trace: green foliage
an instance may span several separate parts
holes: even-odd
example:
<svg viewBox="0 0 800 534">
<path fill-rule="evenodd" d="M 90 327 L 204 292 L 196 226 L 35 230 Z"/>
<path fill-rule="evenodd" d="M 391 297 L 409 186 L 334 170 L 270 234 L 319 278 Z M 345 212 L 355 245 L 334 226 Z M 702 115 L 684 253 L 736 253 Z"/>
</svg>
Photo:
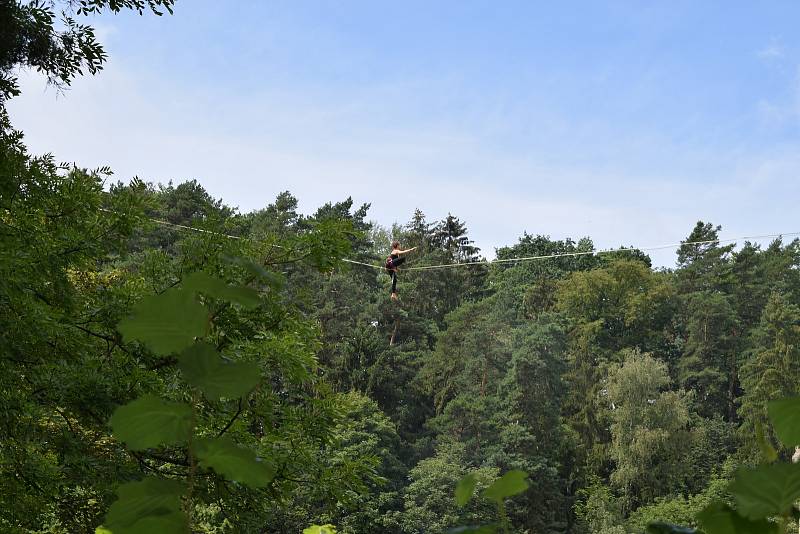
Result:
<svg viewBox="0 0 800 534">
<path fill-rule="evenodd" d="M 795 501 L 800 500 L 800 464 L 776 463 L 777 464 L 762 465 L 753 469 L 744 468 L 737 472 L 735 480 L 730 487 L 730 491 L 735 498 L 737 506 L 737 512 L 747 518 L 755 520 L 773 516 L 788 515 Z"/>
<path fill-rule="evenodd" d="M 132 450 L 141 450 L 157 447 L 161 445 L 174 445 L 187 441 L 190 437 L 192 429 L 192 412 L 191 407 L 183 403 L 166 402 L 157 397 L 150 395 L 145 395 L 117 409 L 111 418 L 110 423 L 115 437 L 124 442 Z"/>
<path fill-rule="evenodd" d="M 161 294 L 143 298 L 135 307 L 132 316 L 122 321 L 118 327 L 126 342 L 137 340 L 146 345 L 158 356 L 182 351 L 194 342 L 195 338 L 204 336 L 208 326 L 208 313 L 205 307 L 197 301 L 193 292 L 184 289 L 172 288 Z"/>
<path fill-rule="evenodd" d="M 474 473 L 469 473 L 460 479 L 457 484 L 455 490 L 455 495 L 456 503 L 461 507 L 467 504 L 472 497 L 477 483 L 477 480 Z"/>
<path fill-rule="evenodd" d="M 342 256 L 370 263 L 385 256 L 390 237 L 419 249 L 407 265 L 469 262 L 480 257 L 463 221 L 452 214 L 432 224 L 418 211 L 407 225 L 384 230 L 366 221 L 368 205 L 354 206 L 352 199 L 326 204 L 310 217 L 298 213 L 298 200 L 286 191 L 262 210 L 242 215 L 207 193 L 197 181 L 158 186 L 138 181 L 104 190 L 105 169 L 89 172 L 31 156 L 0 114 L 0 356 L 0 530 L 12 532 L 85 532 L 103 521 L 100 532 L 152 531 L 235 532 L 477 532 L 598 533 L 653 532 L 774 532 L 793 525 L 796 468 L 783 462 L 798 443 L 796 405 L 797 390 L 800 302 L 800 243 L 719 247 L 716 226 L 700 222 L 689 237 L 708 242 L 680 247 L 676 271 L 655 272 L 641 252 L 563 257 L 545 261 L 400 273 L 401 302 L 390 303 L 386 273 L 338 262 Z M 592 242 L 524 235 L 516 245 L 497 250 L 498 258 L 591 251 Z M 162 3 L 72 4 L 85 10 L 159 7 Z M 198 232 L 147 222 L 149 218 L 206 230 Z M 759 446 L 772 465 L 757 466 Z"/>
<path fill-rule="evenodd" d="M 697 514 L 697 519 L 706 534 L 728 534 L 766 532 L 779 533 L 790 518 L 797 515 L 796 503 L 800 497 L 800 464 L 779 463 L 767 463 L 754 468 L 741 468 L 737 471 L 735 479 L 727 488 L 735 501 L 735 508 L 719 500 L 713 501 Z M 777 412 L 781 433 L 795 432 L 796 428 L 789 428 L 792 423 L 791 418 L 785 419 L 781 408 L 792 406 L 793 402 L 780 403 Z"/>
<path fill-rule="evenodd" d="M 753 520 L 740 516 L 737 512 L 727 505 L 718 503 L 714 503 L 698 514 L 698 519 L 706 534 L 778 534 L 780 531 L 777 523 L 769 521 L 763 517 Z"/>
<path fill-rule="evenodd" d="M 107 55 L 101 44 L 97 42 L 93 28 L 78 21 L 75 17 L 106 11 L 117 13 L 123 10 L 134 10 L 140 14 L 147 9 L 160 16 L 163 10 L 172 12 L 174 0 L 82 0 L 63 2 L 3 2 L 0 6 L 0 25 L 4 30 L 0 39 L 0 102 L 19 93 L 17 81 L 13 74 L 19 68 L 32 67 L 47 75 L 49 81 L 60 87 L 69 86 L 73 78 L 87 70 L 92 75 L 103 68 Z M 55 7 L 58 3 L 63 5 L 58 22 Z"/>
<path fill-rule="evenodd" d="M 742 383 L 745 389 L 739 411 L 744 421 L 746 431 L 752 432 L 758 422 L 767 422 L 767 405 L 769 401 L 800 395 L 800 386 L 795 378 L 800 372 L 800 316 L 800 307 L 792 303 L 787 295 L 775 293 L 771 295 L 765 306 L 759 323 L 753 334 L 755 345 L 749 352 L 747 361 L 742 367 Z"/>
<path fill-rule="evenodd" d="M 216 298 L 226 300 L 238 304 L 247 308 L 253 308 L 259 305 L 261 302 L 257 291 L 251 288 L 243 286 L 231 286 L 216 278 L 202 271 L 197 271 L 189 275 L 182 280 L 182 287 L 190 292 L 203 293 Z"/>
<path fill-rule="evenodd" d="M 800 445 L 800 398 L 795 397 L 791 398 L 774 400 L 768 403 L 768 414 L 776 434 L 783 444 L 788 447 Z"/>
<path fill-rule="evenodd" d="M 168 534 L 185 532 L 186 519 L 181 509 L 181 497 L 185 490 L 182 484 L 174 481 L 148 477 L 141 481 L 128 483 L 120 486 L 117 491 L 118 500 L 109 509 L 104 526 L 97 529 L 97 534 L 139 534 L 145 532 L 156 532 Z"/>
<path fill-rule="evenodd" d="M 473 473 L 478 491 L 489 486 L 497 476 L 497 470 L 488 468 L 466 469 L 463 465 L 463 448 L 456 446 L 439 449 L 434 456 L 420 461 L 409 472 L 410 481 L 404 493 L 404 510 L 400 518 L 401 532 L 410 533 L 441 532 L 457 526 L 480 524 L 496 518 L 496 505 L 484 499 L 472 499 L 463 507 L 457 505 L 453 491 L 461 479 L 468 473 Z"/>
<path fill-rule="evenodd" d="M 495 525 L 481 525 L 479 526 L 465 526 L 452 528 L 447 530 L 447 534 L 495 534 L 499 528 Z"/>
<path fill-rule="evenodd" d="M 665 523 L 655 522 L 648 525 L 646 532 L 648 534 L 692 534 L 696 533 L 696 530 L 691 528 L 681 527 Z"/>
<path fill-rule="evenodd" d="M 689 470 L 686 460 L 693 436 L 686 430 L 690 420 L 687 399 L 679 392 L 663 391 L 670 382 L 666 366 L 649 355 L 632 352 L 627 354 L 624 363 L 609 375 L 608 386 L 608 397 L 614 408 L 611 414 L 612 426 L 611 455 L 617 465 L 610 478 L 612 483 L 624 492 L 629 501 L 639 505 L 651 502 L 657 497 L 667 495 L 680 486 Z"/>
<path fill-rule="evenodd" d="M 766 436 L 764 430 L 764 426 L 760 421 L 755 424 L 755 437 L 763 457 L 769 462 L 775 462 L 778 458 L 778 453 Z"/>
<path fill-rule="evenodd" d="M 579 527 L 588 532 L 602 534 L 624 534 L 626 531 L 623 525 L 624 520 L 619 499 L 615 498 L 610 489 L 596 476 L 592 481 L 578 492 L 579 499 L 575 507 L 575 512 Z"/>
<path fill-rule="evenodd" d="M 706 487 L 697 494 L 686 496 L 680 495 L 657 499 L 654 503 L 640 507 L 630 514 L 625 523 L 628 531 L 639 532 L 645 530 L 648 525 L 654 522 L 697 527 L 697 515 L 713 502 L 725 502 L 732 501 L 727 488 L 734 473 L 728 471 L 733 470 L 733 463 L 728 461 L 721 472 L 714 475 Z"/>
<path fill-rule="evenodd" d="M 199 438 L 192 442 L 192 452 L 196 455 L 200 466 L 211 469 L 231 480 L 243 483 L 253 487 L 264 487 L 273 479 L 275 472 L 274 467 L 256 457 L 252 450 L 238 446 L 231 439 L 223 438 Z"/>
<path fill-rule="evenodd" d="M 530 486 L 526 479 L 528 475 L 520 470 L 514 470 L 506 473 L 494 482 L 482 492 L 483 497 L 496 502 L 501 503 L 505 499 L 523 492 Z"/>
<path fill-rule="evenodd" d="M 178 366 L 182 373 L 183 378 L 190 384 L 198 388 L 210 398 L 217 399 L 224 397 L 229 398 L 235 398 L 243 396 L 253 389 L 261 379 L 259 366 L 252 362 L 226 362 L 212 345 L 204 342 L 197 342 L 182 353 L 178 361 Z"/>
<path fill-rule="evenodd" d="M 528 489 L 530 485 L 526 479 L 528 475 L 524 472 L 517 470 L 511 470 L 493 482 L 480 493 L 482 497 L 495 503 L 498 509 L 498 514 L 500 521 L 499 525 L 490 524 L 475 526 L 458 527 L 449 529 L 448 533 L 464 532 L 481 533 L 493 533 L 499 531 L 508 532 L 510 527 L 506 514 L 505 499 L 519 494 Z M 477 483 L 476 473 L 468 473 L 457 482 L 455 489 L 455 496 L 458 506 L 463 507 L 471 498 Z"/>
</svg>

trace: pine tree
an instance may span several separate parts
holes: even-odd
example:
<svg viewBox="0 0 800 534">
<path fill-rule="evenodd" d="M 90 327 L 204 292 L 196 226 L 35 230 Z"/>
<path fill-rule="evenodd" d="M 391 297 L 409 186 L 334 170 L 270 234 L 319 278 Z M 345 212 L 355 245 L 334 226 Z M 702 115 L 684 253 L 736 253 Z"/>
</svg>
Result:
<svg viewBox="0 0 800 534">
<path fill-rule="evenodd" d="M 753 335 L 753 345 L 742 368 L 742 384 L 744 391 L 739 412 L 743 419 L 743 425 L 746 437 L 752 436 L 756 425 L 766 423 L 766 405 L 768 401 L 786 397 L 796 396 L 800 391 L 800 324 L 800 306 L 789 302 L 785 295 L 775 293 L 770 298 L 763 312 L 760 325 Z"/>
</svg>

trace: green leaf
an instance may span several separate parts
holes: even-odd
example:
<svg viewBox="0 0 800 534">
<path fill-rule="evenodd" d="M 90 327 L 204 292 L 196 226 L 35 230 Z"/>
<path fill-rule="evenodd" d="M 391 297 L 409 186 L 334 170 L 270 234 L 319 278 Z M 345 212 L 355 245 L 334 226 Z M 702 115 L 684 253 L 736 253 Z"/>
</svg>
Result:
<svg viewBox="0 0 800 534">
<path fill-rule="evenodd" d="M 741 516 L 727 505 L 722 503 L 717 502 L 709 505 L 697 515 L 697 519 L 706 534 L 778 534 L 779 530 L 778 525 L 763 518 L 756 520 L 751 520 Z"/>
<path fill-rule="evenodd" d="M 225 259 L 230 263 L 241 267 L 248 271 L 252 275 L 266 283 L 271 288 L 277 290 L 282 288 L 285 284 L 285 279 L 281 274 L 269 271 L 259 264 L 249 259 L 240 257 L 226 257 Z"/>
<path fill-rule="evenodd" d="M 488 499 L 496 501 L 501 501 L 506 498 L 516 495 L 525 491 L 530 486 L 526 479 L 528 475 L 524 472 L 519 470 L 511 470 L 498 479 L 483 491 L 482 495 Z"/>
<path fill-rule="evenodd" d="M 135 534 L 148 533 L 171 534 L 185 534 L 187 531 L 187 523 L 186 518 L 183 512 L 179 510 L 165 514 L 146 517 L 136 522 L 129 527 L 112 527 L 111 534 Z"/>
<path fill-rule="evenodd" d="M 188 291 L 195 292 L 204 293 L 213 297 L 233 302 L 247 308 L 253 308 L 258 306 L 261 302 L 258 292 L 254 289 L 243 286 L 230 286 L 223 281 L 206 273 L 201 271 L 197 271 L 185 277 L 182 282 L 183 287 Z"/>
<path fill-rule="evenodd" d="M 207 343 L 199 342 L 187 349 L 179 358 L 178 365 L 188 383 L 197 387 L 211 398 L 218 398 L 222 397 L 233 398 L 243 396 L 254 388 L 260 380 L 260 370 L 257 364 L 250 362 L 225 362 L 213 346 Z"/>
<path fill-rule="evenodd" d="M 110 506 L 104 525 L 95 531 L 100 533 L 125 534 L 140 534 L 146 532 L 156 532 L 166 534 L 184 534 L 188 529 L 187 521 L 182 511 L 180 498 L 184 491 L 183 485 L 176 481 L 149 477 L 141 481 L 124 484 L 117 489 L 118 500 Z"/>
<path fill-rule="evenodd" d="M 790 511 L 794 502 L 800 498 L 800 464 L 776 463 L 777 464 L 762 465 L 754 469 L 741 469 L 737 472 L 734 482 L 729 486 L 729 490 L 736 500 L 738 513 L 745 517 L 755 520 L 778 515 L 784 515 Z"/>
<path fill-rule="evenodd" d="M 683 527 L 671 524 L 660 522 L 653 522 L 647 525 L 646 534 L 696 534 L 697 532 L 695 529 L 687 527 Z"/>
<path fill-rule="evenodd" d="M 330 524 L 324 525 L 313 525 L 303 530 L 303 534 L 336 534 L 336 530 L 335 526 Z"/>
<path fill-rule="evenodd" d="M 455 495 L 456 502 L 459 507 L 464 507 L 471 498 L 474 492 L 477 480 L 474 473 L 469 473 L 460 479 L 456 486 Z"/>
<path fill-rule="evenodd" d="M 763 426 L 760 422 L 756 422 L 755 428 L 756 440 L 763 455 L 766 461 L 771 463 L 778 459 L 777 451 L 767 439 L 764 432 Z"/>
<path fill-rule="evenodd" d="M 118 328 L 126 342 L 137 340 L 145 344 L 156 354 L 165 355 L 182 350 L 193 343 L 195 338 L 203 336 L 206 332 L 208 321 L 207 310 L 196 299 L 192 293 L 178 289 L 170 289 L 161 294 L 143 298 L 134 307 L 132 315 L 119 323 Z"/>
<path fill-rule="evenodd" d="M 800 445 L 800 397 L 794 397 L 785 399 L 775 400 L 768 403 L 768 413 L 776 434 L 785 447 L 791 447 Z"/>
<path fill-rule="evenodd" d="M 261 301 L 259 294 L 255 289 L 240 285 L 233 286 L 227 286 L 226 292 L 219 297 L 228 300 L 243 307 L 252 309 L 260 305 Z"/>
<path fill-rule="evenodd" d="M 233 441 L 224 438 L 200 438 L 194 444 L 194 451 L 201 467 L 212 469 L 227 479 L 243 483 L 252 487 L 262 487 L 268 485 L 274 476 L 274 469 L 266 463 L 258 460 L 254 451 L 238 446 Z"/>
<path fill-rule="evenodd" d="M 150 395 L 145 395 L 123 406 L 117 408 L 111 418 L 110 422 L 114 436 L 133 450 L 141 450 L 158 446 L 164 444 L 174 444 L 187 440 L 191 432 L 192 425 L 191 418 L 191 408 L 185 404 L 164 401 L 157 397 Z"/>
</svg>

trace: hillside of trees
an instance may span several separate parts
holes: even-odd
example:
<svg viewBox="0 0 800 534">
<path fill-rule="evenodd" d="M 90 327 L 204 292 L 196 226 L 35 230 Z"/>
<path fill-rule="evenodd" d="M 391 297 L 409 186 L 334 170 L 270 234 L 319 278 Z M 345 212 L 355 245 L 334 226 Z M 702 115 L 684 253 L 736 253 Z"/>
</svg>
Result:
<svg viewBox="0 0 800 534">
<path fill-rule="evenodd" d="M 171 13 L 174 0 L 2 2 L 0 6 L 0 157 L 0 532 L 17 534 L 254 533 L 482 533 L 557 534 L 689 533 L 701 523 L 707 534 L 797 532 L 800 464 L 789 464 L 800 437 L 800 240 L 721 245 L 716 220 L 689 227 L 672 269 L 655 269 L 641 250 L 594 254 L 591 238 L 557 240 L 527 233 L 493 252 L 498 260 L 559 255 L 535 261 L 480 262 L 488 252 L 473 246 L 464 215 L 409 213 L 407 222 L 386 229 L 370 220 L 370 205 L 355 205 L 351 198 L 333 199 L 310 215 L 298 212 L 298 199 L 288 190 L 248 214 L 211 195 L 199 181 L 117 180 L 109 170 L 57 164 L 51 155 L 30 155 L 4 104 L 20 92 L 18 68 L 36 68 L 63 89 L 79 74 L 101 70 L 107 55 L 81 16 L 101 12 Z M 390 300 L 390 278 L 381 266 L 393 239 L 416 250 L 399 274 L 400 301 Z"/>
<path fill-rule="evenodd" d="M 300 532 L 312 523 L 334 525 L 338 532 L 445 532 L 448 528 L 497 520 L 494 506 L 478 497 L 462 509 L 452 497 L 457 481 L 472 472 L 480 489 L 513 468 L 529 474 L 530 488 L 508 502 L 507 515 L 517 533 L 639 533 L 654 519 L 694 525 L 694 515 L 714 499 L 726 499 L 726 487 L 737 467 L 760 461 L 759 431 L 775 444 L 766 415 L 766 401 L 798 394 L 800 355 L 800 241 L 729 245 L 715 243 L 720 227 L 698 221 L 685 240 L 712 242 L 678 248 L 675 269 L 653 270 L 646 254 L 626 252 L 430 270 L 400 270 L 400 302 L 389 300 L 390 278 L 383 270 L 341 262 L 347 258 L 380 266 L 392 237 L 417 250 L 409 266 L 471 262 L 479 258 L 464 221 L 453 215 L 433 222 L 417 210 L 404 225 L 385 229 L 369 221 L 369 205 L 355 206 L 350 199 L 328 203 L 309 216 L 297 212 L 298 200 L 287 191 L 258 211 L 243 214 L 209 195 L 196 180 L 167 185 L 110 183 L 106 171 L 58 167 L 50 158 L 28 155 L 22 137 L 4 120 L 1 139 L 0 334 L 2 414 L 0 460 L 0 530 L 7 532 L 90 532 L 103 522 L 120 484 L 154 474 L 181 480 L 195 468 L 182 447 L 166 446 L 132 450 L 114 436 L 108 421 L 116 408 L 144 394 L 194 404 L 198 434 L 227 436 L 270 462 L 273 472 L 268 485 L 256 489 L 204 469 L 194 485 L 190 511 L 193 532 Z M 228 359 L 255 363 L 258 386 L 240 397 L 215 400 L 178 379 L 179 360 L 123 338 L 119 325 L 145 296 L 168 292 L 200 271 L 257 289 L 257 306 L 247 308 L 209 299 L 213 324 L 206 339 Z M 557 241 L 527 234 L 496 252 L 499 259 L 592 250 L 590 239 Z M 163 223 L 205 229 L 200 233 Z"/>
</svg>

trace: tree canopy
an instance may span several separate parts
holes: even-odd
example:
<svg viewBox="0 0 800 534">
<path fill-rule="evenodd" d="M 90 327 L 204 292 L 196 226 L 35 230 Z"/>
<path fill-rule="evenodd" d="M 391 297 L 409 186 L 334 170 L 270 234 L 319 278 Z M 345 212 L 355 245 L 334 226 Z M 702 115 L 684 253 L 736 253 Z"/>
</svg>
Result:
<svg viewBox="0 0 800 534">
<path fill-rule="evenodd" d="M 700 524 L 706 533 L 796 531 L 800 468 L 789 461 L 800 442 L 800 240 L 719 245 L 720 226 L 699 220 L 676 252 L 675 269 L 656 269 L 640 250 L 594 256 L 590 237 L 559 240 L 527 234 L 495 252 L 499 259 L 560 255 L 553 258 L 486 264 L 470 236 L 467 219 L 449 212 L 438 220 L 418 210 L 389 229 L 369 220 L 370 206 L 340 197 L 302 214 L 298 197 L 285 190 L 253 212 L 241 213 L 194 180 L 157 184 L 138 179 L 111 184 L 109 170 L 57 165 L 50 156 L 33 156 L 0 108 L 0 531 L 18 533 L 238 532 L 399 533 L 445 532 L 566 533 L 691 532 Z M 38 68 L 57 86 L 102 67 L 107 57 L 82 16 L 101 11 L 172 12 L 172 0 L 0 2 L 0 89 L 5 99 L 19 92 L 13 74 L 20 68 Z M 400 301 L 389 300 L 390 279 L 381 264 L 394 239 L 416 250 L 404 267 L 446 265 L 448 269 L 399 270 Z"/>
</svg>

